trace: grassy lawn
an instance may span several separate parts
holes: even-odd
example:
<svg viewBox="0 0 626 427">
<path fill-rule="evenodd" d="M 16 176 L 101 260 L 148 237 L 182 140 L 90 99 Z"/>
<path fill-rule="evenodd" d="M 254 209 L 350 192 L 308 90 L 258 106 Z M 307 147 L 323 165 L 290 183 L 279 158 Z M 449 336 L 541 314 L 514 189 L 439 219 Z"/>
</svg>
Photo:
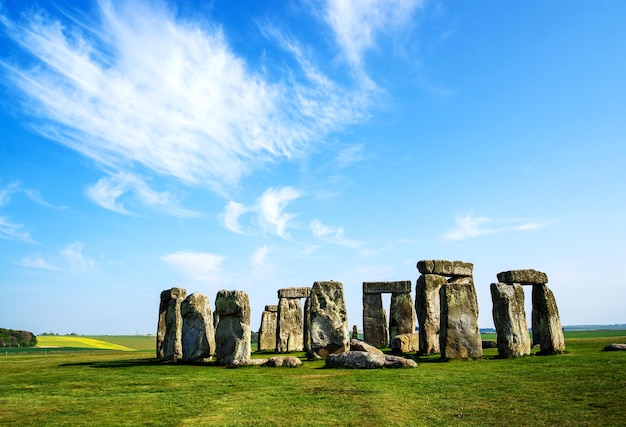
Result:
<svg viewBox="0 0 626 427">
<path fill-rule="evenodd" d="M 0 358 L 0 425 L 215 425 L 364 426 L 449 425 L 501 426 L 546 425 L 624 425 L 626 414 L 626 352 L 602 352 L 602 347 L 613 342 L 626 342 L 626 330 L 614 335 L 612 330 L 610 336 L 595 333 L 576 332 L 576 336 L 567 338 L 567 354 L 555 356 L 537 356 L 508 360 L 495 359 L 496 349 L 486 350 L 483 360 L 439 362 L 436 356 L 415 358 L 421 366 L 415 369 L 399 370 L 325 370 L 323 361 L 305 362 L 303 367 L 294 369 L 253 367 L 230 369 L 220 367 L 167 364 L 156 361 L 152 350 L 127 352 L 117 351 L 86 351 L 67 353 L 25 354 Z"/>
</svg>

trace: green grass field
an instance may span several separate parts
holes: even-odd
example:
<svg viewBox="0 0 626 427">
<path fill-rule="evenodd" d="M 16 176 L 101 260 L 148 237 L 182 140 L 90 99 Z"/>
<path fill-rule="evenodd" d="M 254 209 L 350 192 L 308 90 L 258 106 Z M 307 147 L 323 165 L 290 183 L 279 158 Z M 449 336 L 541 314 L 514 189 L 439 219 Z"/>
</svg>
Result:
<svg viewBox="0 0 626 427">
<path fill-rule="evenodd" d="M 416 369 L 398 370 L 325 370 L 323 361 L 305 362 L 303 367 L 293 369 L 252 367 L 234 369 L 212 366 L 193 366 L 155 361 L 153 349 L 140 351 L 88 350 L 60 353 L 26 353 L 0 358 L 0 425 L 70 425 L 74 426 L 195 425 L 381 426 L 432 425 L 521 426 L 564 425 L 613 426 L 624 425 L 626 415 L 626 352 L 602 352 L 602 348 L 612 342 L 626 342 L 626 331 L 604 333 L 596 331 L 566 333 L 567 354 L 503 360 L 494 358 L 496 349 L 486 350 L 483 360 L 439 362 L 436 356 L 415 358 L 421 365 Z M 135 349 L 142 337 L 88 337 L 92 339 Z"/>
</svg>

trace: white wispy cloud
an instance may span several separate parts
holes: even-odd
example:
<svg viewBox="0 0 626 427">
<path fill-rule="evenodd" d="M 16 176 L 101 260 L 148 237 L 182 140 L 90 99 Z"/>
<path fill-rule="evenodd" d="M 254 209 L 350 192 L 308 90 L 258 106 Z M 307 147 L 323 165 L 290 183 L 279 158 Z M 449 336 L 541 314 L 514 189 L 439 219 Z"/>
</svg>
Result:
<svg viewBox="0 0 626 427">
<path fill-rule="evenodd" d="M 38 255 L 39 256 L 28 257 L 24 257 L 19 263 L 21 266 L 29 268 L 57 271 L 63 270 L 60 266 L 53 264 L 49 261 Z"/>
<path fill-rule="evenodd" d="M 30 189 L 23 190 L 28 198 L 34 202 L 38 204 L 50 208 L 63 210 L 68 208 L 65 206 L 59 206 L 52 204 L 45 200 L 38 190 Z"/>
<path fill-rule="evenodd" d="M 365 159 L 364 148 L 362 144 L 356 144 L 347 146 L 340 148 L 335 158 L 335 166 L 340 169 L 362 161 Z"/>
<path fill-rule="evenodd" d="M 239 203 L 233 201 L 229 201 L 224 210 L 222 217 L 225 226 L 230 230 L 238 234 L 244 234 L 239 223 L 239 217 L 246 213 L 248 210 L 245 206 Z"/>
<path fill-rule="evenodd" d="M 224 282 L 221 266 L 225 258 L 220 255 L 210 253 L 189 251 L 180 251 L 164 255 L 161 259 L 170 265 L 180 273 L 185 279 L 195 283 L 214 285 L 220 284 Z"/>
<path fill-rule="evenodd" d="M 268 255 L 275 249 L 270 246 L 262 246 L 253 252 L 250 258 L 250 264 L 253 269 L 256 270 L 267 267 L 268 266 L 267 259 Z"/>
<path fill-rule="evenodd" d="M 59 254 L 48 259 L 38 255 L 29 257 L 25 257 L 18 263 L 23 267 L 48 270 L 84 273 L 92 273 L 98 271 L 96 261 L 91 257 L 83 253 L 85 245 L 81 242 L 73 242 L 61 250 Z"/>
<path fill-rule="evenodd" d="M 24 230 L 24 225 L 12 222 L 9 218 L 0 215 L 0 238 L 4 239 L 13 240 L 18 240 L 29 243 L 34 243 L 34 241 L 30 233 L 30 232 Z"/>
<path fill-rule="evenodd" d="M 1 188 L 0 189 L 0 207 L 7 205 L 9 203 L 11 196 L 19 191 L 19 185 L 16 181 L 12 183 L 7 185 Z"/>
<path fill-rule="evenodd" d="M 18 89 L 23 107 L 39 120 L 33 125 L 41 134 L 91 158 L 108 171 L 126 171 L 141 168 L 155 174 L 175 177 L 188 184 L 210 185 L 218 191 L 223 186 L 235 183 L 244 175 L 277 158 L 290 158 L 307 151 L 328 133 L 366 117 L 357 98 L 333 82 L 311 64 L 294 43 L 288 44 L 300 68 L 284 70 L 283 75 L 267 77 L 263 68 L 255 70 L 231 48 L 221 28 L 215 25 L 194 23 L 188 18 L 179 18 L 161 2 L 98 2 L 97 22 L 68 19 L 62 22 L 30 8 L 18 19 L 0 16 L 7 35 L 31 56 L 30 61 L 0 60 L 0 66 L 12 88 Z M 125 214 L 115 184 L 104 182 L 91 191 L 104 207 Z M 349 48 L 360 53 L 362 47 Z"/>
<path fill-rule="evenodd" d="M 337 245 L 355 248 L 363 245 L 363 242 L 346 239 L 343 227 L 337 226 L 331 226 L 325 225 L 317 219 L 313 219 L 310 224 L 310 228 L 313 235 L 320 240 Z"/>
<path fill-rule="evenodd" d="M 444 233 L 443 237 L 448 240 L 463 240 L 484 235 L 494 234 L 509 231 L 529 231 L 542 229 L 553 222 L 539 222 L 520 219 L 496 219 L 480 216 L 475 216 L 469 212 L 464 214 L 458 214 L 455 219 L 456 224 L 454 228 Z"/>
</svg>

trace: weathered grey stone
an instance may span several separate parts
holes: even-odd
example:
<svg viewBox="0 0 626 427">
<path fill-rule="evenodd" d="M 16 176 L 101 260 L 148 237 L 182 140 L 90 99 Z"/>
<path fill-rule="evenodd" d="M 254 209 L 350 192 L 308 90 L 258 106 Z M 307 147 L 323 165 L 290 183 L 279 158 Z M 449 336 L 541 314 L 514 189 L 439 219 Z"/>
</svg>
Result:
<svg viewBox="0 0 626 427">
<path fill-rule="evenodd" d="M 611 344 L 606 346 L 603 350 L 604 351 L 626 351 L 626 344 L 614 343 Z"/>
<path fill-rule="evenodd" d="M 298 357 L 292 356 L 276 356 L 268 359 L 262 366 L 271 367 L 298 367 L 302 365 L 302 361 Z"/>
<path fill-rule="evenodd" d="M 228 368 L 237 368 L 255 366 L 263 366 L 270 359 L 264 358 L 257 358 L 253 359 L 246 359 L 236 360 L 226 366 L 228 366 Z"/>
<path fill-rule="evenodd" d="M 216 363 L 219 365 L 231 365 L 251 358 L 250 308 L 248 294 L 242 291 L 234 291 L 222 290 L 217 293 L 215 304 L 216 304 L 216 312 L 219 317 L 219 322 L 216 329 Z"/>
<path fill-rule="evenodd" d="M 389 336 L 392 337 L 403 334 L 411 334 L 415 332 L 415 314 L 413 300 L 410 293 L 393 293 L 391 296 L 390 311 Z"/>
<path fill-rule="evenodd" d="M 473 272 L 473 264 L 460 261 L 432 260 L 422 260 L 417 263 L 417 270 L 422 274 L 436 274 L 450 277 L 451 276 L 472 276 Z"/>
<path fill-rule="evenodd" d="M 170 289 L 162 291 L 160 295 L 159 317 L 158 321 L 156 347 L 157 358 L 167 360 L 176 360 L 182 358 L 182 319 L 180 311 L 180 306 L 188 292 L 183 288 L 174 287 Z"/>
<path fill-rule="evenodd" d="M 446 278 L 444 276 L 432 274 L 423 274 L 418 278 L 416 286 L 416 295 L 415 308 L 419 324 L 419 352 L 425 355 L 430 354 L 439 353 L 440 315 L 440 296 L 439 292 L 441 287 L 447 284 Z"/>
<path fill-rule="evenodd" d="M 262 314 L 261 323 L 259 331 L 258 346 L 258 351 L 276 351 L 276 342 L 277 336 L 276 332 L 277 326 L 277 306 L 266 306 L 266 310 Z M 268 307 L 276 307 L 276 310 L 267 310 Z"/>
<path fill-rule="evenodd" d="M 186 362 L 203 362 L 208 361 L 215 352 L 215 332 L 213 322 L 213 318 L 209 299 L 205 295 L 198 293 L 193 293 L 185 298 L 182 302 L 180 308 L 182 320 L 182 359 Z"/>
<path fill-rule="evenodd" d="M 310 295 L 311 288 L 307 287 L 293 287 L 289 288 L 285 288 L 278 290 L 278 298 L 308 298 Z"/>
<path fill-rule="evenodd" d="M 363 294 L 380 293 L 411 293 L 411 281 L 384 281 L 382 282 L 363 282 Z"/>
<path fill-rule="evenodd" d="M 311 355 L 311 302 L 310 297 L 305 299 L 303 318 L 304 317 L 303 327 L 304 343 L 304 351 Z"/>
<path fill-rule="evenodd" d="M 371 353 L 378 354 L 384 354 L 381 350 L 375 347 L 357 339 L 351 339 L 350 342 L 350 351 L 358 351 Z"/>
<path fill-rule="evenodd" d="M 302 309 L 300 299 L 294 298 L 280 298 L 278 306 L 277 336 L 276 345 L 276 351 L 280 353 L 299 351 L 303 351 L 303 326 Z"/>
<path fill-rule="evenodd" d="M 391 340 L 390 348 L 393 353 L 397 353 L 399 354 L 417 352 L 419 351 L 419 335 L 415 333 L 408 333 L 394 336 Z"/>
<path fill-rule="evenodd" d="M 497 342 L 496 341 L 488 340 L 483 340 L 482 343 L 482 347 L 483 349 L 498 348 Z"/>
<path fill-rule="evenodd" d="M 331 368 L 360 369 L 396 368 L 410 368 L 419 366 L 414 360 L 404 358 L 396 356 L 355 351 L 350 351 L 339 354 L 331 354 L 326 359 L 326 367 Z"/>
<path fill-rule="evenodd" d="M 347 314 L 342 283 L 333 281 L 325 281 L 323 282 L 315 282 L 311 290 L 311 351 L 319 356 L 324 357 L 330 354 L 344 352 L 349 349 L 349 335 Z"/>
<path fill-rule="evenodd" d="M 389 343 L 389 337 L 386 312 L 383 308 L 382 303 L 382 298 L 380 293 L 372 293 L 374 294 L 363 293 L 363 337 L 366 342 L 376 347 L 387 347 Z"/>
<path fill-rule="evenodd" d="M 510 284 L 517 283 L 523 285 L 548 284 L 548 279 L 547 274 L 542 272 L 531 269 L 524 269 L 520 270 L 513 270 L 502 272 L 497 274 L 498 281 L 504 283 Z"/>
<path fill-rule="evenodd" d="M 359 339 L 359 335 L 357 325 L 353 325 L 352 333 L 351 338 L 357 340 Z"/>
<path fill-rule="evenodd" d="M 493 305 L 492 315 L 497 334 L 497 343 L 499 356 L 504 358 L 525 356 L 530 354 L 531 350 L 531 344 L 525 312 L 524 303 L 524 292 L 522 286 L 518 284 L 511 285 L 502 283 L 492 283 L 490 287 Z"/>
<path fill-rule="evenodd" d="M 441 313 L 440 344 L 441 357 L 445 359 L 458 358 L 482 358 L 482 342 L 478 324 L 478 305 L 474 284 L 452 283 L 442 287 L 440 291 Z"/>
<path fill-rule="evenodd" d="M 539 338 L 540 354 L 551 354 L 563 352 L 565 349 L 565 342 L 559 314 L 555 299 L 551 290 L 544 284 L 540 284 L 532 286 L 533 324 L 533 335 L 537 334 Z"/>
<path fill-rule="evenodd" d="M 266 305 L 264 309 L 264 311 L 268 311 L 273 313 L 277 313 L 278 311 L 278 305 Z"/>
</svg>

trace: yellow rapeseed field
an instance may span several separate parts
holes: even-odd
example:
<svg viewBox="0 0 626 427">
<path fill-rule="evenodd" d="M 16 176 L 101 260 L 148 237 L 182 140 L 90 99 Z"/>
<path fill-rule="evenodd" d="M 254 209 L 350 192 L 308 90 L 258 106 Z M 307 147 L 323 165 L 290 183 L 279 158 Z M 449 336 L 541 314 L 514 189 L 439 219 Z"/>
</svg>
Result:
<svg viewBox="0 0 626 427">
<path fill-rule="evenodd" d="M 91 338 L 76 336 L 56 336 L 46 335 L 37 337 L 39 347 L 62 347 L 83 348 L 104 349 L 109 350 L 132 351 L 135 349 L 124 346 Z"/>
</svg>

